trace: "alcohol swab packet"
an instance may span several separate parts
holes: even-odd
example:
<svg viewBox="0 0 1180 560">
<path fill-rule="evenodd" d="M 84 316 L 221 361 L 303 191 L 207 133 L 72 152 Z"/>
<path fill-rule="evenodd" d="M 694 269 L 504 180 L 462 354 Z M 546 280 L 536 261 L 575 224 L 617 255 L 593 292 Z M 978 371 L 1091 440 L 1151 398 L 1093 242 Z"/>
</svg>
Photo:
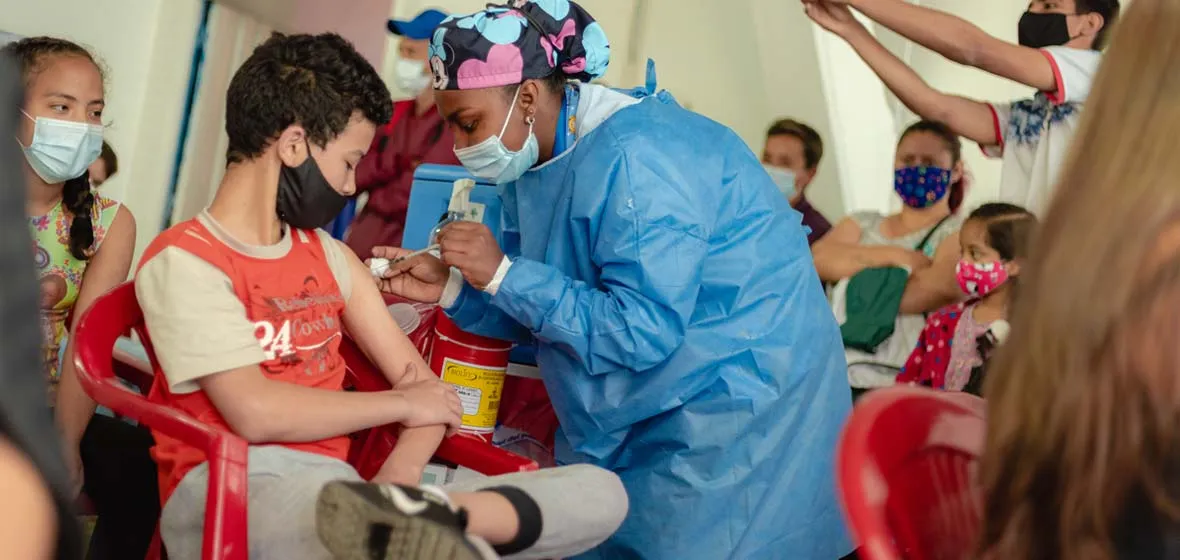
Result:
<svg viewBox="0 0 1180 560">
<path fill-rule="evenodd" d="M 370 260 L 370 269 L 373 276 L 377 278 L 383 278 L 386 272 L 394 266 L 405 261 L 430 252 L 438 250 L 441 247 L 437 244 L 433 244 L 425 248 L 394 259 L 378 258 L 374 258 Z"/>
</svg>

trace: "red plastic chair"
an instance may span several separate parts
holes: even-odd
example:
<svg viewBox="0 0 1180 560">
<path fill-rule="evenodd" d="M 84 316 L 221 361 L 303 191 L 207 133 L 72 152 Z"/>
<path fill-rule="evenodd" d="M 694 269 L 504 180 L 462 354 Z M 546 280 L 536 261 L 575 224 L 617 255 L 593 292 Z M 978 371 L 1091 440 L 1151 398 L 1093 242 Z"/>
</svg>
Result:
<svg viewBox="0 0 1180 560">
<path fill-rule="evenodd" d="M 137 332 L 154 366 L 158 365 L 143 323 L 143 315 L 136 298 L 133 283 L 128 282 L 99 297 L 81 317 L 75 331 L 74 358 L 80 384 L 95 401 L 117 413 L 204 450 L 210 466 L 202 559 L 207 560 L 246 560 L 248 555 L 247 536 L 247 442 L 235 435 L 203 424 L 183 413 L 155 403 L 123 386 L 121 378 L 146 390 L 151 385 L 152 375 L 123 361 L 112 360 L 116 339 L 133 330 Z M 436 454 L 436 459 L 468 468 L 486 475 L 537 470 L 535 462 L 494 447 L 479 439 L 461 434 L 443 441 Z M 345 337 L 341 350 L 350 373 L 349 382 L 360 391 L 382 389 L 390 386 L 351 340 Z M 392 426 L 368 430 L 381 436 L 359 435 L 366 445 L 370 455 L 356 457 L 364 464 L 379 464 L 388 454 L 396 437 Z M 163 558 L 158 533 L 147 559 Z M 371 457 L 383 449 L 385 454 L 378 459 Z"/>
<path fill-rule="evenodd" d="M 978 534 L 982 501 L 976 478 L 978 458 L 982 455 L 986 425 L 984 401 L 969 394 L 940 392 L 914 387 L 893 387 L 872 392 L 859 400 L 842 434 L 837 459 L 837 470 L 841 500 L 862 560 L 922 560 L 970 558 Z"/>
</svg>

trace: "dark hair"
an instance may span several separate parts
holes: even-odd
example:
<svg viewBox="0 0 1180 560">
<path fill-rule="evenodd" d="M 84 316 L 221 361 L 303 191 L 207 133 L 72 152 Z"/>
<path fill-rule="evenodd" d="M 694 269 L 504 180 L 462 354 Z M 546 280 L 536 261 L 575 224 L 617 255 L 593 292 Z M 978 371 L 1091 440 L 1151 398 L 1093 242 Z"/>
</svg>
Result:
<svg viewBox="0 0 1180 560">
<path fill-rule="evenodd" d="M 5 45 L 0 51 L 13 57 L 19 65 L 23 80 L 27 88 L 35 76 L 42 71 L 53 57 L 74 56 L 83 58 L 93 63 L 101 77 L 104 70 L 95 58 L 86 48 L 67 40 L 43 36 L 27 38 Z M 95 238 L 92 217 L 94 199 L 89 180 L 89 172 L 85 171 L 81 176 L 66 181 L 63 186 L 63 207 L 72 217 L 69 229 L 69 250 L 72 256 L 80 260 L 86 260 L 91 256 Z"/>
<path fill-rule="evenodd" d="M 792 119 L 780 119 L 770 126 L 766 134 L 767 138 L 783 135 L 788 135 L 799 139 L 803 144 L 805 164 L 808 169 L 816 169 L 823 157 L 824 149 L 822 137 L 810 126 Z"/>
<path fill-rule="evenodd" d="M 952 166 L 957 164 L 961 161 L 962 153 L 962 146 L 959 136 L 951 130 L 949 126 L 939 121 L 922 120 L 912 124 L 904 130 L 898 141 L 899 146 L 905 138 L 914 133 L 931 133 L 942 139 L 952 159 Z M 965 172 L 962 178 L 950 185 L 948 196 L 948 204 L 952 213 L 956 212 L 962 204 L 965 194 Z"/>
<path fill-rule="evenodd" d="M 117 156 L 108 142 L 104 140 L 102 146 L 100 157 L 106 169 L 107 180 L 118 172 L 118 161 Z"/>
<path fill-rule="evenodd" d="M 1104 18 L 1103 26 L 1096 35 L 1092 47 L 1095 50 L 1101 50 L 1105 45 L 1111 30 L 1119 17 L 1120 9 L 1120 4 L 1119 0 L 1076 0 L 1076 13 L 1083 14 L 1096 13 Z"/>
<path fill-rule="evenodd" d="M 355 111 L 359 111 L 364 118 L 379 126 L 388 122 L 392 115 L 391 95 L 378 74 L 347 40 L 334 33 L 286 35 L 276 32 L 254 51 L 233 76 L 226 97 L 226 130 L 228 137 L 227 163 L 235 163 L 257 157 L 288 127 L 295 124 L 302 126 L 311 142 L 323 146 L 340 134 L 348 125 Z"/>
<path fill-rule="evenodd" d="M 998 253 L 1004 262 L 1027 257 L 1033 232 L 1037 224 L 1037 218 L 1025 208 L 1007 203 L 987 203 L 974 210 L 964 222 L 981 221 L 985 228 L 987 245 Z"/>
</svg>

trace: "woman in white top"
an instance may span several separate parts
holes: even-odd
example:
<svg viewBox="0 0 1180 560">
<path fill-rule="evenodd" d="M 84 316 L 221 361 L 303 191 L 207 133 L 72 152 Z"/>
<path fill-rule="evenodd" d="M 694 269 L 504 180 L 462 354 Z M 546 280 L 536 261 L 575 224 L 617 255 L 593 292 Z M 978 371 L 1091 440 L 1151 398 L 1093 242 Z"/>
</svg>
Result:
<svg viewBox="0 0 1180 560">
<path fill-rule="evenodd" d="M 959 258 L 958 228 L 962 219 L 954 215 L 964 197 L 964 177 L 960 140 L 946 125 L 933 121 L 919 121 L 906 129 L 899 140 L 895 160 L 894 188 L 903 203 L 901 211 L 887 216 L 876 212 L 859 212 L 845 218 L 812 247 L 816 268 L 823 282 L 835 285 L 831 292 L 833 308 L 840 323 L 845 321 L 845 293 L 850 278 L 867 269 L 882 267 L 900 267 L 912 272 L 906 285 L 893 335 L 870 354 L 852 349 L 846 351 L 852 388 L 863 389 L 891 385 L 921 331 L 924 321 L 922 313 L 936 310 L 962 297 L 955 278 L 955 266 Z"/>
</svg>

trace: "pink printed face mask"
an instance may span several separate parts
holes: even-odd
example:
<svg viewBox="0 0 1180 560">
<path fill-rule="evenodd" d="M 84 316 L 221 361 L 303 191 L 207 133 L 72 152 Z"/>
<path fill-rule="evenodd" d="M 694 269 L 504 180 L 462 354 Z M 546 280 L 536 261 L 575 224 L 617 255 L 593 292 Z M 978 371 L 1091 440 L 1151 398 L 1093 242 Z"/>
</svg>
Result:
<svg viewBox="0 0 1180 560">
<path fill-rule="evenodd" d="M 1008 280 L 1009 276 L 1007 271 L 1002 262 L 982 263 L 974 263 L 968 260 L 961 260 L 956 267 L 956 275 L 958 283 L 963 292 L 970 296 L 983 297 L 989 294 Z"/>
</svg>

